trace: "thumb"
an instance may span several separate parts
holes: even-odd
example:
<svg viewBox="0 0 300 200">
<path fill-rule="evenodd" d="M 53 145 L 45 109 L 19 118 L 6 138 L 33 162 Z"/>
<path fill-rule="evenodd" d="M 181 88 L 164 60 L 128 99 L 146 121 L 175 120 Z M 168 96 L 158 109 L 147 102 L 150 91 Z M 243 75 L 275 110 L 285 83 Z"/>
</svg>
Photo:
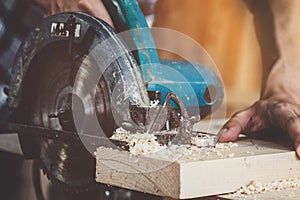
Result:
<svg viewBox="0 0 300 200">
<path fill-rule="evenodd" d="M 220 137 L 219 141 L 221 142 L 236 141 L 238 138 L 239 134 L 245 130 L 250 119 L 253 113 L 251 108 L 248 109 L 235 114 L 231 118 L 223 127 L 220 131 L 219 133 Z"/>
</svg>

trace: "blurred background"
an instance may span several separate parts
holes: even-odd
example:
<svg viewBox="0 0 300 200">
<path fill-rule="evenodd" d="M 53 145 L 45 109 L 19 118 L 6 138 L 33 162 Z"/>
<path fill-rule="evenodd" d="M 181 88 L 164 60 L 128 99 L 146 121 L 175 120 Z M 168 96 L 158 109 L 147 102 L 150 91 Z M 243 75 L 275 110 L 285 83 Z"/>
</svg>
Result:
<svg viewBox="0 0 300 200">
<path fill-rule="evenodd" d="M 157 27 L 168 28 L 182 33 L 192 38 L 205 48 L 215 62 L 221 73 L 226 92 L 227 102 L 227 116 L 229 116 L 234 112 L 246 107 L 250 105 L 259 98 L 261 81 L 261 64 L 260 48 L 256 38 L 253 17 L 243 0 L 183 0 L 158 0 L 154 9 L 155 17 L 154 15 L 153 27 Z M 182 41 L 173 42 L 172 46 L 182 49 L 187 52 L 193 53 L 191 48 Z M 159 57 L 166 58 L 176 58 L 176 56 L 166 52 L 161 52 Z M 161 41 L 170 42 L 171 41 L 162 39 Z"/>
</svg>

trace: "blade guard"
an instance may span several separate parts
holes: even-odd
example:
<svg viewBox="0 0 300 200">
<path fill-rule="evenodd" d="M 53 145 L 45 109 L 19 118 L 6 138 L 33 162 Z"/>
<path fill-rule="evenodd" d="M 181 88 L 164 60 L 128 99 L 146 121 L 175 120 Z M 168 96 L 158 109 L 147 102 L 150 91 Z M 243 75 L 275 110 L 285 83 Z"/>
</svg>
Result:
<svg viewBox="0 0 300 200">
<path fill-rule="evenodd" d="M 115 42 L 109 46 L 117 49 L 114 51 L 123 51 L 124 55 L 122 58 L 117 60 L 118 64 L 118 71 L 121 71 L 122 75 L 122 80 L 124 84 L 124 88 L 129 95 L 133 91 L 136 91 L 135 95 L 130 95 L 129 96 L 131 104 L 142 106 L 149 106 L 149 100 L 146 89 L 145 89 L 140 69 L 136 63 L 134 58 L 115 34 L 114 30 L 106 23 L 99 19 L 83 13 L 75 12 L 71 12 L 51 16 L 47 18 L 31 32 L 18 51 L 14 65 L 12 69 L 12 76 L 8 98 L 8 106 L 11 108 L 17 108 L 20 103 L 22 95 L 24 80 L 27 75 L 31 62 L 38 53 L 39 52 L 48 45 L 54 42 L 61 41 L 66 41 L 70 39 L 67 36 L 68 33 L 58 32 L 60 31 L 55 32 L 53 26 L 57 25 L 62 26 L 71 16 L 75 16 L 76 27 L 79 28 L 75 32 L 74 42 L 85 46 L 87 52 L 91 51 L 103 40 L 110 38 L 109 42 Z M 116 81 L 114 78 L 107 78 L 107 85 L 113 86 Z M 94 35 L 92 39 L 88 34 L 92 31 Z M 113 74 L 106 74 L 105 77 L 113 77 Z M 89 45 L 83 44 L 85 42 L 89 42 Z M 102 63 L 98 63 L 100 67 Z"/>
<path fill-rule="evenodd" d="M 107 56 L 113 57 L 115 53 L 122 53 L 107 70 L 102 73 L 107 86 L 109 94 L 112 95 L 116 85 L 122 86 L 122 92 L 126 93 L 127 110 L 123 112 L 119 112 L 119 119 L 130 121 L 130 113 L 128 104 L 146 107 L 149 106 L 149 99 L 142 77 L 141 70 L 136 63 L 134 58 L 130 52 L 129 53 L 121 40 L 117 37 L 113 29 L 107 24 L 104 21 L 83 13 L 72 12 L 70 13 L 63 13 L 48 17 L 40 24 L 34 28 L 27 38 L 23 43 L 18 51 L 14 65 L 12 69 L 12 76 L 9 88 L 9 92 L 7 101 L 9 109 L 14 111 L 10 119 L 24 124 L 23 115 L 28 113 L 25 102 L 30 101 L 30 94 L 35 88 L 26 88 L 26 82 L 27 78 L 34 78 L 33 73 L 36 69 L 31 68 L 34 60 L 36 56 L 50 45 L 54 43 L 61 42 L 73 43 L 80 47 L 82 55 L 93 51 L 94 55 L 94 60 L 98 66 L 102 66 L 102 60 L 97 58 L 97 46 L 107 39 L 109 39 L 110 43 L 105 43 L 108 55 Z M 25 137 L 20 135 L 20 140 L 23 153 L 28 158 L 34 157 L 36 152 L 32 144 L 32 137 Z M 70 39 L 68 30 L 64 28 L 66 24 L 71 18 L 75 18 L 72 23 L 74 26 L 74 37 Z M 38 68 L 43 68 L 42 64 L 38 66 Z M 116 71 L 120 76 L 115 76 Z M 72 54 L 72 47 L 71 51 L 68 53 Z"/>
</svg>

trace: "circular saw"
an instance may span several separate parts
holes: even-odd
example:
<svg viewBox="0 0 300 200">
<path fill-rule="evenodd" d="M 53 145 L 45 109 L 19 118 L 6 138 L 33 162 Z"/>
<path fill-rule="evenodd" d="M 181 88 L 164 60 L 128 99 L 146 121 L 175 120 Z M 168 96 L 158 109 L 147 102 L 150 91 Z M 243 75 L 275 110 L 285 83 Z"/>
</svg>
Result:
<svg viewBox="0 0 300 200">
<path fill-rule="evenodd" d="M 24 42 L 19 50 L 12 72 L 11 83 L 5 89 L 0 107 L 7 109 L 7 116 L 0 125 L 1 133 L 18 132 L 23 153 L 26 158 L 38 160 L 42 168 L 52 182 L 61 186 L 65 191 L 78 192 L 94 187 L 95 167 L 95 160 L 92 154 L 98 146 L 111 146 L 109 138 L 117 127 L 122 127 L 133 132 L 145 132 L 154 134 L 162 130 L 178 129 L 182 137 L 177 139 L 177 143 L 185 143 L 188 139 L 193 123 L 211 113 L 221 104 L 224 94 L 222 83 L 217 75 L 202 65 L 185 61 L 163 60 L 159 59 L 152 36 L 145 19 L 135 0 L 114 0 L 112 5 L 115 12 L 113 19 L 116 27 L 120 24 L 130 30 L 127 34 L 119 34 L 103 21 L 87 14 L 75 12 L 69 13 L 63 13 L 45 18 L 42 23 L 35 27 Z"/>
</svg>

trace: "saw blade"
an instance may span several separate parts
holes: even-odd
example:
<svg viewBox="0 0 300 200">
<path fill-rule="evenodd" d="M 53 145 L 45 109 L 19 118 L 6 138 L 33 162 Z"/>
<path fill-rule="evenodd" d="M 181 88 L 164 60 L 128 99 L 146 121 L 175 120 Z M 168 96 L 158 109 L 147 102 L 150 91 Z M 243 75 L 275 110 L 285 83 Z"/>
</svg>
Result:
<svg viewBox="0 0 300 200">
<path fill-rule="evenodd" d="M 35 91 L 31 92 L 31 100 L 29 108 L 30 111 L 27 123 L 34 125 L 45 127 L 56 130 L 77 131 L 73 121 L 73 115 L 71 110 L 72 106 L 72 99 L 73 95 L 72 90 L 75 76 L 72 74 L 78 70 L 78 66 L 84 67 L 92 65 L 85 57 L 84 62 L 80 59 L 73 60 L 66 52 L 67 45 L 64 43 L 58 43 L 46 49 L 48 50 L 43 52 L 36 58 L 30 70 L 36 70 L 36 76 L 30 78 L 25 87 L 32 88 L 33 84 L 38 84 Z M 56 140 L 49 138 L 39 137 L 37 140 L 40 153 L 40 159 L 43 169 L 52 182 L 61 186 L 69 191 L 83 191 L 90 187 L 94 187 L 94 180 L 95 160 L 85 147 L 80 140 L 70 140 L 68 141 Z M 89 115 L 97 115 L 101 121 L 107 124 L 104 118 L 109 116 L 108 111 L 109 104 L 105 85 L 101 79 L 95 87 L 92 95 L 97 95 L 97 103 L 98 107 L 88 102 L 84 102 L 85 110 L 89 110 L 86 117 Z M 86 73 L 75 78 L 86 78 Z M 115 127 L 109 126 L 110 130 Z"/>
</svg>

